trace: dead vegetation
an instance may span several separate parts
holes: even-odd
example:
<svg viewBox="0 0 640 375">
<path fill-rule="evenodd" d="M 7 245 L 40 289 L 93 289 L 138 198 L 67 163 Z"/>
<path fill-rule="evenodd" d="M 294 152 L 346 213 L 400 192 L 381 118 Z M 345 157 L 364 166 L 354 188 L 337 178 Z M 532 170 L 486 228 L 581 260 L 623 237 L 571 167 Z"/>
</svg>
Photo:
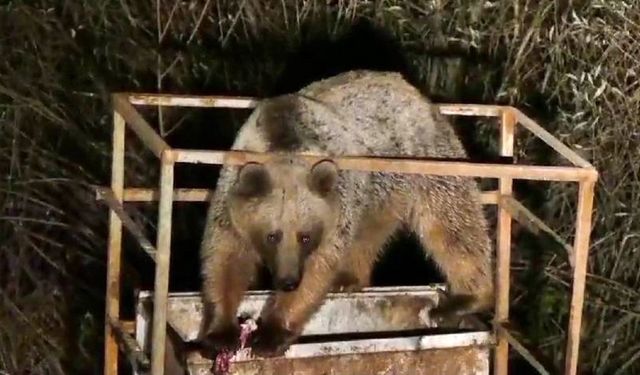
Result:
<svg viewBox="0 0 640 375">
<path fill-rule="evenodd" d="M 600 170 L 585 312 L 586 316 L 581 361 L 584 371 L 600 374 L 628 374 L 640 372 L 640 189 L 638 157 L 640 153 L 640 79 L 640 0 L 531 1 L 439 0 L 388 1 L 297 1 L 213 0 L 199 1 L 159 0 L 151 2 L 88 0 L 5 1 L 0 7 L 0 166 L 3 178 L 0 187 L 0 370 L 9 373 L 87 373 L 101 368 L 95 353 L 101 353 L 106 210 L 94 201 L 91 184 L 108 184 L 110 169 L 110 119 L 107 93 L 115 90 L 258 95 L 268 94 L 283 68 L 285 56 L 311 37 L 341 37 L 357 19 L 365 18 L 391 32 L 403 47 L 408 61 L 422 87 L 449 101 L 513 103 L 538 119 L 551 132 L 591 160 Z M 568 266 L 553 253 L 551 243 L 523 242 L 521 255 L 513 259 L 517 285 L 513 291 L 514 315 L 531 341 L 556 367 L 561 365 L 568 300 Z M 527 203 L 540 217 L 571 240 L 573 227 L 575 187 L 565 184 L 539 184 L 547 190 L 532 190 Z M 146 152 L 130 152 L 127 184 L 147 186 L 157 181 L 157 170 L 145 167 Z M 148 115 L 170 135 L 194 119 L 180 112 L 170 111 Z M 526 137 L 520 157 L 537 162 L 558 162 L 545 150 Z"/>
</svg>

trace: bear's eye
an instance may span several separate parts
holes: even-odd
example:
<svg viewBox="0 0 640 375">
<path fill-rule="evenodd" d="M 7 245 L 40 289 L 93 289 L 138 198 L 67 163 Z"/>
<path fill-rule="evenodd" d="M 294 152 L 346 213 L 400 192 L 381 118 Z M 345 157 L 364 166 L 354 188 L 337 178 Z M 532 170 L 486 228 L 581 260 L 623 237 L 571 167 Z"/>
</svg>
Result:
<svg viewBox="0 0 640 375">
<path fill-rule="evenodd" d="M 280 242 L 282 236 L 282 232 L 279 230 L 275 231 L 274 231 L 267 234 L 267 241 L 272 244 L 276 244 Z"/>
<path fill-rule="evenodd" d="M 306 245 L 308 245 L 309 244 L 311 239 L 309 235 L 310 234 L 303 233 L 298 235 L 298 240 L 301 244 Z"/>
</svg>

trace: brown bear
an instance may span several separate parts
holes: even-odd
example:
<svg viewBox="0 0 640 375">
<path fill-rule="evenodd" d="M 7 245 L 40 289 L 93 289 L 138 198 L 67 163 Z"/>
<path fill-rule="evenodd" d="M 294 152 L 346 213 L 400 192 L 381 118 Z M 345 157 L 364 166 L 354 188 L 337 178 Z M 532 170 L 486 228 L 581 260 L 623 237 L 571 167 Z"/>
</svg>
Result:
<svg viewBox="0 0 640 375">
<path fill-rule="evenodd" d="M 279 156 L 267 162 L 223 167 L 210 207 L 201 249 L 203 283 L 202 288 L 205 312 L 201 337 L 213 350 L 237 346 L 239 329 L 236 313 L 239 303 L 255 278 L 259 266 L 264 265 L 271 271 L 276 291 L 275 301 L 264 313 L 253 342 L 253 353 L 264 356 L 281 355 L 298 336 L 327 293 L 337 286 L 355 290 L 369 285 L 372 270 L 385 244 L 398 229 L 407 228 L 417 234 L 426 254 L 430 255 L 446 277 L 451 295 L 445 302 L 431 311 L 432 317 L 447 314 L 456 316 L 483 311 L 493 306 L 493 266 L 492 249 L 476 183 L 473 178 L 339 170 L 330 157 L 345 155 L 401 157 L 467 158 L 466 152 L 450 124 L 432 103 L 398 74 L 390 72 L 352 71 L 313 83 L 297 92 L 261 101 L 239 132 L 232 149 L 256 152 L 273 152 Z M 309 166 L 294 153 L 326 155 L 326 159 Z"/>
</svg>

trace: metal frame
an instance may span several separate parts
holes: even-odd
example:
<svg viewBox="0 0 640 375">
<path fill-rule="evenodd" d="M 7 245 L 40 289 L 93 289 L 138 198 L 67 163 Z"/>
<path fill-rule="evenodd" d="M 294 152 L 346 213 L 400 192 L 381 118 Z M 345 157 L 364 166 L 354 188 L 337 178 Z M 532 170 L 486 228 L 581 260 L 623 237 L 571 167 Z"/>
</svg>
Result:
<svg viewBox="0 0 640 375">
<path fill-rule="evenodd" d="M 132 332 L 120 332 L 125 324 L 119 325 L 122 234 L 122 225 L 132 232 L 144 251 L 152 257 L 156 263 L 152 332 L 152 340 L 151 371 L 152 375 L 164 375 L 164 366 L 171 230 L 173 201 L 203 202 L 210 192 L 205 189 L 174 189 L 174 167 L 176 163 L 194 163 L 239 165 L 249 161 L 265 161 L 273 156 L 269 153 L 180 149 L 171 148 L 133 106 L 140 105 L 223 108 L 254 108 L 260 99 L 247 97 L 203 96 L 116 93 L 112 95 L 114 129 L 113 134 L 112 179 L 110 188 L 98 188 L 98 197 L 110 207 L 105 332 L 105 375 L 116 375 L 118 368 L 118 338 Z M 501 120 L 500 156 L 513 157 L 516 125 L 520 125 L 534 134 L 570 162 L 573 166 L 548 166 L 462 162 L 353 156 L 333 158 L 340 169 L 432 175 L 465 176 L 499 179 L 499 190 L 482 193 L 483 204 L 498 204 L 496 296 L 494 334 L 497 342 L 494 354 L 494 375 L 506 375 L 509 344 L 543 374 L 544 369 L 533 357 L 508 331 L 511 239 L 511 222 L 526 217 L 523 224 L 537 227 L 560 238 L 540 220 L 512 197 L 512 183 L 514 179 L 579 182 L 575 236 L 569 257 L 573 268 L 573 281 L 565 356 L 564 375 L 577 375 L 577 370 L 588 251 L 590 240 L 594 187 L 599 175 L 593 166 L 519 110 L 510 106 L 459 104 L 438 104 L 441 113 L 448 115 L 497 117 Z M 124 188 L 125 123 L 160 160 L 161 170 L 159 189 Z M 158 232 L 155 247 L 143 237 L 143 233 L 124 211 L 122 202 L 151 201 L 159 200 Z M 311 162 L 321 159 L 323 155 L 300 154 L 299 157 Z"/>
</svg>

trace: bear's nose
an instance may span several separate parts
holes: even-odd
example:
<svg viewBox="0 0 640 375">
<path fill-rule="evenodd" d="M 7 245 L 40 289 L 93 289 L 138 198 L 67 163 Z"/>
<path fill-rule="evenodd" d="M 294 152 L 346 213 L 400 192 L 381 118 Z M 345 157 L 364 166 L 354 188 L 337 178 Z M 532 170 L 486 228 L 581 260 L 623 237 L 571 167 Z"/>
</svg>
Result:
<svg viewBox="0 0 640 375">
<path fill-rule="evenodd" d="M 278 284 L 279 284 L 279 289 L 286 292 L 289 292 L 294 290 L 299 286 L 300 280 L 296 278 L 284 278 L 286 279 L 281 279 Z"/>
</svg>

